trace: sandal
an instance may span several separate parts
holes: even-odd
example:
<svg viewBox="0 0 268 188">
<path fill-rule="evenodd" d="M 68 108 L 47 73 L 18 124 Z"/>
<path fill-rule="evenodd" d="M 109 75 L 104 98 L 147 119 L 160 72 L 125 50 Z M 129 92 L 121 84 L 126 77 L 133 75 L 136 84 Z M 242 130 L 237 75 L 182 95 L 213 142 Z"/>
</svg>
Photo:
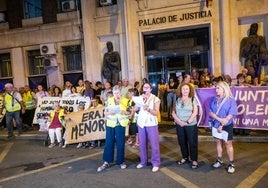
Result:
<svg viewBox="0 0 268 188">
<path fill-rule="evenodd" d="M 188 159 L 186 158 L 184 158 L 177 162 L 178 165 L 182 165 L 186 163 L 188 163 Z"/>
<path fill-rule="evenodd" d="M 197 169 L 198 168 L 198 164 L 195 160 L 193 163 L 192 161 L 192 165 L 191 168 L 193 169 Z"/>
<path fill-rule="evenodd" d="M 134 142 L 131 140 L 127 140 L 127 144 L 130 145 Z"/>
</svg>

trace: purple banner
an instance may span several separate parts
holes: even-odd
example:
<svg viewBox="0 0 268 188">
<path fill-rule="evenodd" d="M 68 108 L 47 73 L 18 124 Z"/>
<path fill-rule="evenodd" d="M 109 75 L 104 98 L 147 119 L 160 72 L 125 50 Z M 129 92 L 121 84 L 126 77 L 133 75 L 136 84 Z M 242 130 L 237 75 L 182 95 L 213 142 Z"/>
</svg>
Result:
<svg viewBox="0 0 268 188">
<path fill-rule="evenodd" d="M 234 128 L 251 129 L 268 130 L 268 86 L 261 86 L 259 87 L 233 87 L 231 88 L 233 95 L 236 100 L 238 108 L 238 115 L 234 119 Z M 197 99 L 200 106 L 199 111 L 199 127 L 208 127 L 208 123 L 209 115 L 208 116 L 209 109 L 209 105 L 212 97 L 216 95 L 215 88 L 197 88 L 196 91 Z"/>
</svg>

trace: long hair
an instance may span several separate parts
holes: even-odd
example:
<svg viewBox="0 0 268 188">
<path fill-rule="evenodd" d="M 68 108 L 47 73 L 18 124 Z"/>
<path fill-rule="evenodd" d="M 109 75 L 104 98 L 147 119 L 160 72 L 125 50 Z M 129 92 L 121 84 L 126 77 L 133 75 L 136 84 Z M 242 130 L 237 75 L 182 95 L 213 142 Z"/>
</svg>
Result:
<svg viewBox="0 0 268 188">
<path fill-rule="evenodd" d="M 223 81 L 220 81 L 215 85 L 221 87 L 224 91 L 225 97 L 232 98 L 233 96 L 233 95 L 229 86 L 227 82 Z"/>
</svg>

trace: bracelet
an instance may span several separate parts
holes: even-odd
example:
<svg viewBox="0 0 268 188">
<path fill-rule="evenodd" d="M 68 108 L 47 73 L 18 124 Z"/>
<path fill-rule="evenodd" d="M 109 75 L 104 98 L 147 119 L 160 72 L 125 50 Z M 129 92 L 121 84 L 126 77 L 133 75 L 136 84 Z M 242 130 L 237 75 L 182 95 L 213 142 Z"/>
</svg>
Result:
<svg viewBox="0 0 268 188">
<path fill-rule="evenodd" d="M 186 123 L 189 124 L 191 123 L 187 120 Z"/>
</svg>

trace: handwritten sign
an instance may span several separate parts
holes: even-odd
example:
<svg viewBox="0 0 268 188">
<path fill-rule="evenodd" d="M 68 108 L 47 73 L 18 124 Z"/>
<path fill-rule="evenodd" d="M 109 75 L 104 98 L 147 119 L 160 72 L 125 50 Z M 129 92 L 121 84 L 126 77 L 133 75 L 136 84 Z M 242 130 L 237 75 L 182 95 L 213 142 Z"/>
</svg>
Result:
<svg viewBox="0 0 268 188">
<path fill-rule="evenodd" d="M 88 97 L 61 97 L 63 98 L 57 97 L 45 97 L 38 99 L 38 103 L 35 112 L 35 114 L 33 122 L 34 124 L 38 124 L 40 119 L 41 122 L 42 120 L 46 114 L 49 114 L 53 109 L 53 103 L 55 102 L 59 102 L 61 107 L 65 109 L 67 113 L 70 112 L 76 112 L 78 109 L 78 105 L 82 103 L 85 105 L 85 109 L 89 108 L 90 104 L 90 98 Z"/>
<path fill-rule="evenodd" d="M 66 142 L 67 144 L 83 142 L 94 140 L 98 140 L 105 139 L 106 129 L 106 122 L 104 114 L 105 107 L 98 107 L 100 108 L 91 109 L 83 111 L 75 112 L 69 114 L 65 116 L 66 124 Z"/>
</svg>

